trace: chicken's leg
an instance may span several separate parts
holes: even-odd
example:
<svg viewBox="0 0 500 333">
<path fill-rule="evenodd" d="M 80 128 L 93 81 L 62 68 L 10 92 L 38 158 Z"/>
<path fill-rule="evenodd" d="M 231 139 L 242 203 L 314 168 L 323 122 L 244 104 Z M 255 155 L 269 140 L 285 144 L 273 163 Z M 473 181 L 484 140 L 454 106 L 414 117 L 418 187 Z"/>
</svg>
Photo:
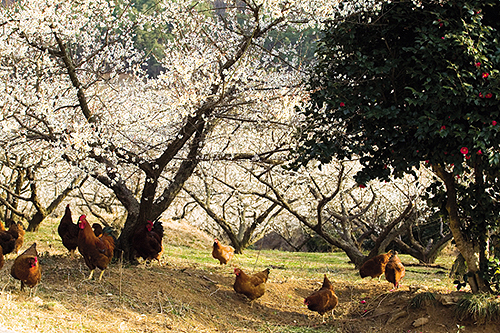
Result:
<svg viewBox="0 0 500 333">
<path fill-rule="evenodd" d="M 99 281 L 103 280 L 102 279 L 102 275 L 103 277 L 104 270 L 102 270 L 99 277 Z"/>
<path fill-rule="evenodd" d="M 90 274 L 88 278 L 88 280 L 91 280 L 93 277 L 94 270 L 91 270 Z"/>
</svg>

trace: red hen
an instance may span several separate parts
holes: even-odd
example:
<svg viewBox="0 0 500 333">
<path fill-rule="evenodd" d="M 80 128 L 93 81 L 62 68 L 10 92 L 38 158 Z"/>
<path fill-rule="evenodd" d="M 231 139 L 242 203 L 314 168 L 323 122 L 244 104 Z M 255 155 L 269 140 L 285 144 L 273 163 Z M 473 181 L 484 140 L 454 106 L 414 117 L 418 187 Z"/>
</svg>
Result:
<svg viewBox="0 0 500 333">
<path fill-rule="evenodd" d="M 233 258 L 234 254 L 234 248 L 228 245 L 224 245 L 220 243 L 217 239 L 214 239 L 212 254 L 213 258 L 219 260 L 220 265 L 226 264 Z"/>
<path fill-rule="evenodd" d="M 401 279 L 405 276 L 405 268 L 401 262 L 401 261 L 397 255 L 397 252 L 394 252 L 392 256 L 385 267 L 385 276 L 387 281 L 393 284 L 396 289 L 399 288 L 399 283 Z"/>
<path fill-rule="evenodd" d="M 323 284 L 321 288 L 317 291 L 313 292 L 311 295 L 304 299 L 304 303 L 308 308 L 309 310 L 317 312 L 321 315 L 323 319 L 323 323 L 325 323 L 324 314 L 331 310 L 332 310 L 332 316 L 334 308 L 338 305 L 338 298 L 335 293 L 332 285 L 325 274 Z"/>
<path fill-rule="evenodd" d="M 106 233 L 103 233 L 100 237 L 96 237 L 91 227 L 87 221 L 85 215 L 80 216 L 78 225 L 80 230 L 78 236 L 78 249 L 84 258 L 86 264 L 91 271 L 88 280 L 92 279 L 95 268 L 97 267 L 102 270 L 99 279 L 101 280 L 105 269 L 106 269 L 112 258 L 115 245 L 113 237 Z"/>
<path fill-rule="evenodd" d="M 361 267 L 359 271 L 361 278 L 364 278 L 368 276 L 374 278 L 378 277 L 380 281 L 381 274 L 384 274 L 385 267 L 388 262 L 391 255 L 392 250 L 391 250 L 384 254 L 380 254 L 366 261 Z"/>
<path fill-rule="evenodd" d="M 39 263 L 38 256 L 36 248 L 36 243 L 33 243 L 30 248 L 26 250 L 14 260 L 14 262 L 11 268 L 11 273 L 12 277 L 21 281 L 21 291 L 24 290 L 24 286 L 26 285 L 31 288 L 35 287 L 39 283 L 41 279 L 41 269 Z"/>
<path fill-rule="evenodd" d="M 270 270 L 268 268 L 263 271 L 250 276 L 245 273 L 239 268 L 235 268 L 234 273 L 236 276 L 235 281 L 233 287 L 236 292 L 244 295 L 251 300 L 251 305 L 253 305 L 252 301 L 264 295 L 265 289 L 266 284 Z"/>
</svg>

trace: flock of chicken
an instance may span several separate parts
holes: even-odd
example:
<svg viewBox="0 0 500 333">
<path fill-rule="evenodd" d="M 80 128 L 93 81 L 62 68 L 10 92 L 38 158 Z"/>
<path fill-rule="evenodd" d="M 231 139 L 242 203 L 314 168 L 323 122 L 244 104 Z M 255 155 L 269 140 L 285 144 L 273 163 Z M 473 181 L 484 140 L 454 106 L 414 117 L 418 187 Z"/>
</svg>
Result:
<svg viewBox="0 0 500 333">
<path fill-rule="evenodd" d="M 35 242 L 31 246 L 18 256 L 16 258 L 11 268 L 11 276 L 21 281 L 21 290 L 23 290 L 25 285 L 29 286 L 31 288 L 37 285 L 41 278 L 41 271 L 38 260 L 38 256 Z M 4 267 L 5 262 L 4 255 L 11 253 L 17 254 L 23 245 L 25 232 L 22 223 L 11 223 L 8 230 L 6 230 L 4 224 L 0 221 L 0 269 Z"/>
<path fill-rule="evenodd" d="M 115 239 L 110 228 L 94 223 L 91 227 L 87 220 L 85 215 L 81 215 L 77 224 L 73 223 L 69 204 L 67 207 L 58 227 L 58 232 L 64 245 L 70 252 L 72 259 L 77 248 L 91 271 L 88 279 L 92 279 L 95 268 L 102 270 L 98 280 L 101 280 L 104 272 L 114 255 Z M 159 261 L 163 250 L 162 241 L 164 231 L 161 222 L 148 221 L 136 230 L 130 239 L 131 244 L 136 256 L 148 261 L 154 259 Z M 370 277 L 379 279 L 383 273 L 386 279 L 397 288 L 401 279 L 405 276 L 405 269 L 395 251 L 391 251 L 378 255 L 366 261 L 361 267 L 359 271 L 361 278 Z M 15 259 L 11 269 L 11 276 L 21 281 L 21 291 L 26 285 L 32 288 L 38 284 L 41 278 L 41 268 L 39 264 L 36 243 L 34 243 Z M 252 307 L 254 300 L 264 295 L 269 273 L 269 268 L 252 275 L 248 275 L 240 268 L 234 268 L 235 278 L 233 286 L 236 293 L 243 294 L 249 299 Z M 312 311 L 318 312 L 323 318 L 326 313 L 334 310 L 338 303 L 338 298 L 335 293 L 333 286 L 325 274 L 322 287 L 304 299 L 304 304 Z M 0 221 L 0 270 L 4 265 L 4 255 L 11 252 L 17 254 L 22 246 L 25 232 L 21 223 L 12 223 L 7 231 Z M 221 244 L 216 238 L 213 243 L 212 256 L 222 265 L 227 264 L 234 256 L 234 248 L 230 246 Z"/>
<path fill-rule="evenodd" d="M 91 271 L 88 279 L 92 279 L 95 269 L 98 268 L 102 271 L 98 279 L 101 280 L 104 272 L 114 256 L 115 244 L 116 239 L 114 238 L 112 228 L 106 226 L 103 228 L 99 223 L 94 223 L 91 227 L 87 220 L 85 214 L 80 216 L 78 224 L 73 223 L 69 205 L 67 205 L 64 216 L 62 218 L 58 227 L 58 234 L 60 235 L 63 245 L 69 250 L 72 258 L 77 247 L 84 259 L 86 264 Z M 146 260 L 151 260 L 155 259 L 159 261 L 163 250 L 162 241 L 164 231 L 161 222 L 146 221 L 146 223 L 139 226 L 131 236 L 130 241 L 136 257 L 140 257 Z"/>
<path fill-rule="evenodd" d="M 405 269 L 395 251 L 390 250 L 388 253 L 378 255 L 368 260 L 361 266 L 359 271 L 361 278 L 369 276 L 373 278 L 380 278 L 383 273 L 387 281 L 393 284 L 396 289 L 399 287 L 399 282 L 405 275 Z M 236 276 L 233 287 L 236 292 L 245 295 L 251 302 L 265 294 L 265 284 L 268 279 L 269 269 L 264 270 L 253 275 L 248 275 L 239 268 L 235 268 L 234 273 Z M 325 273 L 322 288 L 314 292 L 304 299 L 304 304 L 312 311 L 318 312 L 322 317 L 325 324 L 325 314 L 332 310 L 333 317 L 333 311 L 338 303 L 338 298 L 335 293 L 333 286 Z M 217 259 L 221 265 L 226 264 L 234 257 L 234 248 L 227 245 L 222 245 L 216 238 L 213 243 L 212 254 L 213 258 Z"/>
</svg>

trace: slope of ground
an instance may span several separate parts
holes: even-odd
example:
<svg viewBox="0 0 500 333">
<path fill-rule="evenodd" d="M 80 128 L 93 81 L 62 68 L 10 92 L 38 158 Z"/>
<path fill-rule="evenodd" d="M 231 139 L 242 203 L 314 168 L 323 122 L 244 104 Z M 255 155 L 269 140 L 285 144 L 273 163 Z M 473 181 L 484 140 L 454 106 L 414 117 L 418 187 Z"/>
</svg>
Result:
<svg viewBox="0 0 500 333">
<path fill-rule="evenodd" d="M 198 244 L 194 247 L 166 244 L 162 267 L 155 263 L 149 265 L 127 266 L 115 261 L 105 273 L 102 282 L 85 280 L 89 272 L 81 257 L 73 260 L 68 257 L 58 237 L 55 222 L 37 234 L 27 233 L 24 249 L 36 240 L 41 254 L 40 262 L 43 268 L 42 281 L 33 296 L 19 290 L 19 282 L 11 278 L 9 274 L 14 255 L 8 255 L 6 265 L 0 272 L 1 293 L 0 298 L 1 315 L 0 326 L 20 332 L 354 332 L 498 332 L 497 324 L 479 325 L 468 321 L 462 322 L 455 317 L 453 305 L 444 306 L 439 302 L 430 302 L 417 309 L 410 307 L 410 301 L 417 295 L 409 290 L 412 285 L 423 285 L 435 294 L 449 295 L 453 285 L 441 267 L 426 268 L 407 265 L 407 275 L 400 290 L 392 291 L 389 282 L 368 279 L 362 280 L 343 254 L 290 253 L 275 251 L 247 251 L 228 266 L 219 266 L 210 256 L 211 239 L 202 237 L 195 240 L 185 236 L 189 243 Z M 266 294 L 252 305 L 242 296 L 235 293 L 232 288 L 234 280 L 233 269 L 237 265 L 249 273 L 272 267 Z M 326 324 L 321 324 L 321 316 L 309 311 L 303 304 L 303 298 L 319 288 L 325 272 L 334 284 L 340 305 L 335 309 L 335 319 L 330 314 Z M 411 325 L 418 318 L 429 318 L 429 323 L 417 328 Z M 402 317 L 388 324 L 389 318 L 400 312 Z M 411 258 L 402 255 L 404 264 L 414 262 Z M 174 233 L 174 229 L 168 228 L 169 232 Z"/>
</svg>

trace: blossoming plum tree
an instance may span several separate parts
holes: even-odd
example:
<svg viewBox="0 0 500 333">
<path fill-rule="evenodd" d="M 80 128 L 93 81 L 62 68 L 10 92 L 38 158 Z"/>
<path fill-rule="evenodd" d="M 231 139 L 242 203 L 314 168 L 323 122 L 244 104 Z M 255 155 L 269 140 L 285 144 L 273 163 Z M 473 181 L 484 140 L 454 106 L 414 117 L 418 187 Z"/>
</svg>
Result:
<svg viewBox="0 0 500 333">
<path fill-rule="evenodd" d="M 318 47 L 318 63 L 310 80 L 311 102 L 301 110 L 305 120 L 300 136 L 303 145 L 297 150 L 297 166 L 314 159 L 326 164 L 334 158 L 347 159 L 359 157 L 363 168 L 355 177 L 360 185 L 374 178 L 385 180 L 401 176 L 425 165 L 431 169 L 444 186 L 446 193 L 446 209 L 453 237 L 468 266 L 468 280 L 474 292 L 490 290 L 488 267 L 486 242 L 489 234 L 497 225 L 500 211 L 498 207 L 500 152 L 500 128 L 497 124 L 500 114 L 500 55 L 498 51 L 500 36 L 498 13 L 500 9 L 498 1 L 430 1 L 410 2 L 406 1 L 385 3 L 379 11 L 355 15 L 340 23 L 330 22 Z M 438 198 L 439 186 L 434 185 L 428 196 Z"/>
<path fill-rule="evenodd" d="M 110 189 L 125 209 L 127 217 L 118 242 L 127 259 L 131 258 L 129 239 L 139 222 L 157 218 L 168 208 L 197 166 L 202 156 L 215 159 L 225 156 L 219 134 L 228 122 L 244 118 L 245 122 L 265 123 L 281 112 L 292 109 L 305 96 L 298 88 L 304 73 L 299 69 L 304 65 L 296 51 L 296 46 L 276 42 L 284 30 L 309 28 L 328 18 L 344 16 L 376 1 L 355 1 L 340 9 L 336 1 L 205 1 L 193 2 L 164 0 L 155 2 L 155 10 L 143 14 L 133 9 L 129 2 L 103 0 L 58 2 L 21 0 L 0 9 L 0 23 L 3 29 L 0 35 L 1 133 L 4 150 L 40 157 L 47 154 L 58 157 L 76 175 L 82 171 Z M 150 79 L 142 70 L 146 56 L 134 46 L 134 31 L 167 25 L 161 50 L 166 57 L 161 60 L 162 74 Z M 224 138 L 239 140 L 247 126 L 241 126 Z M 140 38 L 148 38 L 148 33 L 142 33 Z"/>
</svg>

